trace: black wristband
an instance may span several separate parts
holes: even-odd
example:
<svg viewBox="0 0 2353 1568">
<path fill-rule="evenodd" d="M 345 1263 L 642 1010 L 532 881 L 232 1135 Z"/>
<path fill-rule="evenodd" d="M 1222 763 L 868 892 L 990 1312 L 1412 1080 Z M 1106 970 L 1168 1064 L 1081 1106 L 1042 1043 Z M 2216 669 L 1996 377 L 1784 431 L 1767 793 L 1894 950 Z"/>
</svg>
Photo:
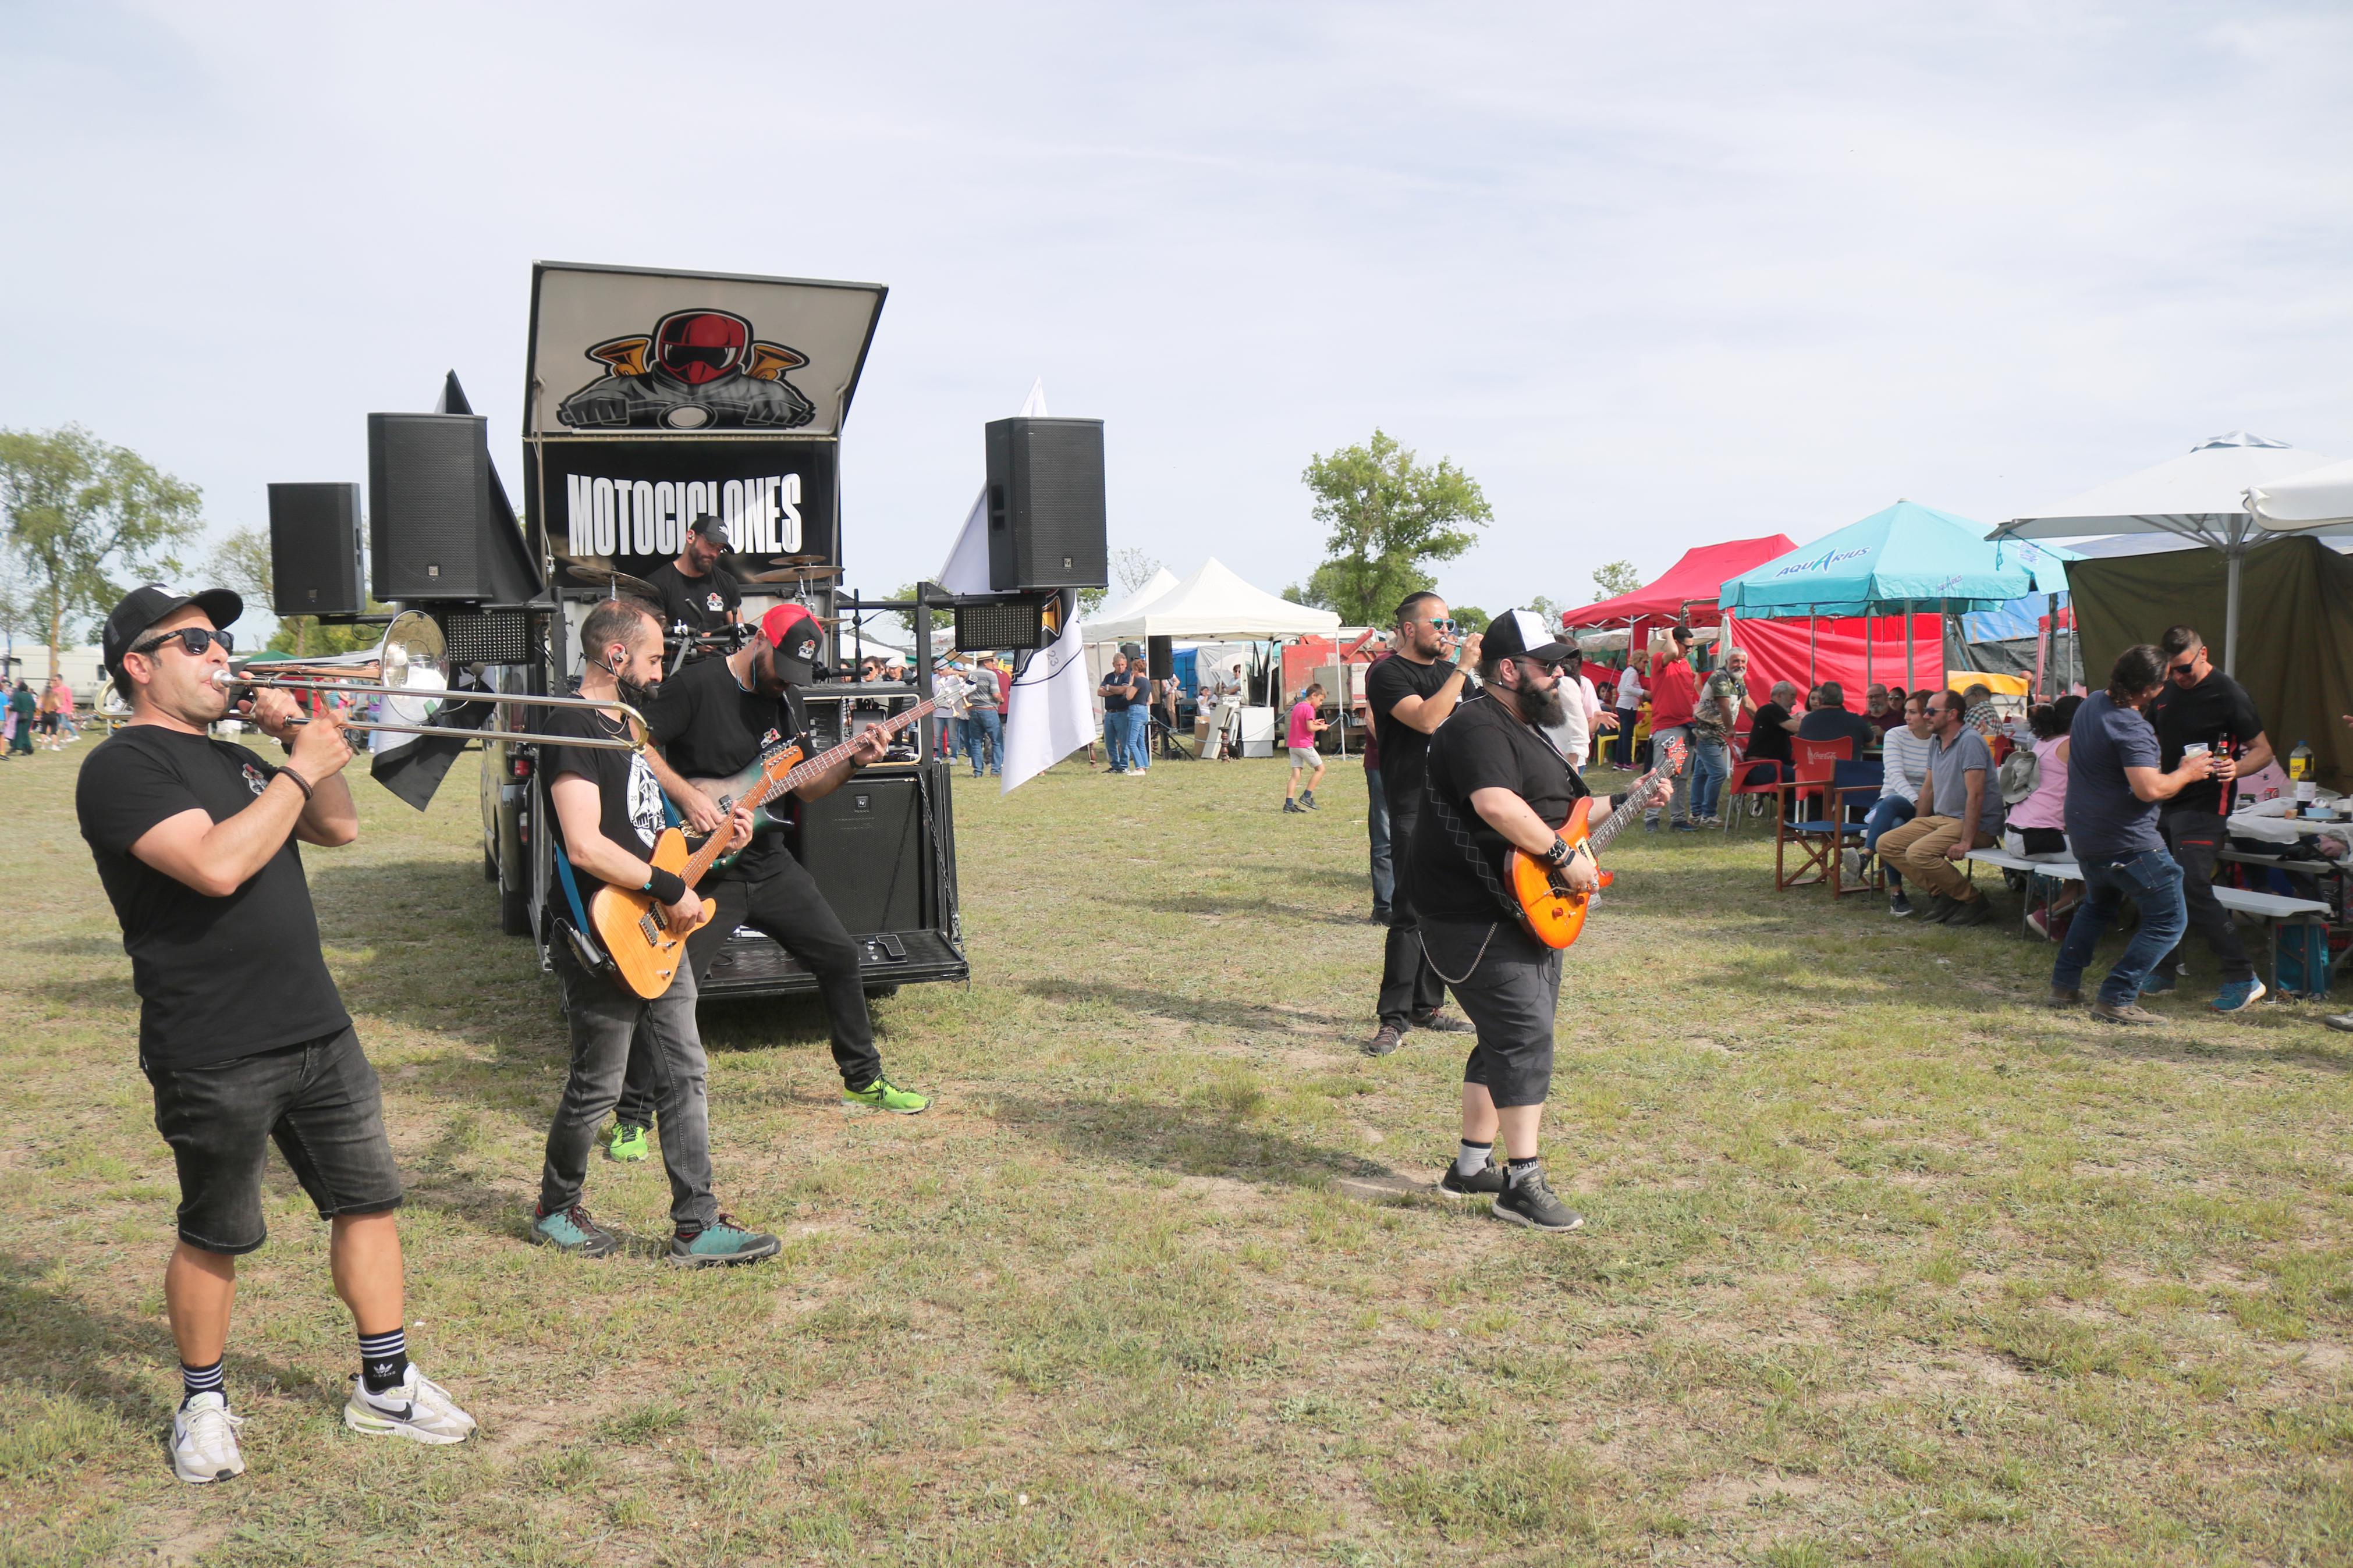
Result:
<svg viewBox="0 0 2353 1568">
<path fill-rule="evenodd" d="M 1546 857 L 1549 864 L 1556 867 L 1565 864 L 1573 856 L 1574 851 L 1565 839 L 1556 834 Z"/>
<path fill-rule="evenodd" d="M 650 893 L 657 902 L 666 906 L 674 905 L 682 900 L 688 889 L 683 879 L 678 873 L 657 868 L 650 868 L 648 881 L 643 890 Z"/>
<path fill-rule="evenodd" d="M 312 785 L 298 773 L 290 768 L 282 767 L 278 770 L 278 776 L 283 777 L 296 784 L 302 793 L 307 805 L 311 799 L 313 795 Z"/>
</svg>

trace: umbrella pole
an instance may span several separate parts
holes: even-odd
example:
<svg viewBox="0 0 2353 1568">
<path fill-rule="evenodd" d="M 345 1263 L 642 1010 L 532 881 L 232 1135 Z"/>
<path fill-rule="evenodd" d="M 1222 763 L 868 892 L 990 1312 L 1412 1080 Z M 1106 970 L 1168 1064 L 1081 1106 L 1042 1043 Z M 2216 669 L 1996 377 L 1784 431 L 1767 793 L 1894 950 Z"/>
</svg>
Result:
<svg viewBox="0 0 2353 1568">
<path fill-rule="evenodd" d="M 1819 618 L 1815 613 L 1816 606 L 1809 605 L 1809 691 L 1817 684 L 1817 645 L 1819 630 Z"/>
<path fill-rule="evenodd" d="M 1865 695 L 1867 707 L 1868 689 L 1873 681 L 1873 647 L 1874 617 L 1867 605 L 1864 617 L 1866 691 Z"/>
<path fill-rule="evenodd" d="M 1914 642 L 1914 622 L 1912 602 L 1907 599 L 1905 603 L 1904 609 L 1905 631 L 1905 685 L 1908 692 L 1916 689 L 1916 676 L 1915 667 Z"/>
</svg>

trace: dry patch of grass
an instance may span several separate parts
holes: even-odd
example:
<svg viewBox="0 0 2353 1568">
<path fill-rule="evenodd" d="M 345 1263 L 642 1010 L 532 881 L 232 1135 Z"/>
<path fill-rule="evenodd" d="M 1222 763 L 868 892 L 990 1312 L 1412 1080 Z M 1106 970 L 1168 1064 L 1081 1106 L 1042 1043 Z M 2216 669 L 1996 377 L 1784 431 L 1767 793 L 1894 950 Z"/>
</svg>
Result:
<svg viewBox="0 0 2353 1568">
<path fill-rule="evenodd" d="M 1359 775 L 1335 767 L 1319 816 L 1282 816 L 1278 765 L 1166 766 L 1118 784 L 1067 766 L 1006 799 L 957 784 L 974 984 L 904 991 L 876 1010 L 891 1070 L 941 1097 L 923 1119 L 845 1117 L 813 1006 L 711 1009 L 715 1156 L 724 1201 L 786 1241 L 772 1267 L 681 1278 L 640 1255 L 586 1267 L 521 1241 L 565 1036 L 528 946 L 495 934 L 463 769 L 423 817 L 362 784 L 363 843 L 309 858 L 332 963 L 382 1076 L 406 1179 L 414 1352 L 482 1416 L 482 1440 L 454 1452 L 385 1448 L 339 1428 L 349 1326 L 326 1288 L 322 1230 L 273 1161 L 268 1248 L 245 1262 L 229 1379 L 248 1426 L 248 1477 L 197 1493 L 171 1481 L 159 1444 L 176 1390 L 159 1296 L 175 1188 L 135 1065 L 127 963 L 70 819 L 72 752 L 0 771 L 26 884 L 55 890 L 0 958 L 0 1456 L 1 1562 L 1054 1563 L 2311 1563 L 2353 1559 L 2352 1058 L 2302 1004 L 2215 1019 L 2197 983 L 2158 1004 L 2168 1027 L 2124 1037 L 2035 1007 L 2050 955 L 2000 931 L 1907 929 L 1869 900 L 1770 891 L 1756 841 L 1635 836 L 1615 854 L 1622 879 L 1569 963 L 1547 1161 L 1589 1224 L 1576 1238 L 1531 1237 L 1427 1194 L 1451 1140 L 1463 1038 L 1422 1036 L 1383 1061 L 1361 1058 L 1380 943 L 1366 910 Z M 600 1215 L 651 1244 L 667 1207 L 660 1172 L 597 1161 L 589 1194 Z"/>
</svg>

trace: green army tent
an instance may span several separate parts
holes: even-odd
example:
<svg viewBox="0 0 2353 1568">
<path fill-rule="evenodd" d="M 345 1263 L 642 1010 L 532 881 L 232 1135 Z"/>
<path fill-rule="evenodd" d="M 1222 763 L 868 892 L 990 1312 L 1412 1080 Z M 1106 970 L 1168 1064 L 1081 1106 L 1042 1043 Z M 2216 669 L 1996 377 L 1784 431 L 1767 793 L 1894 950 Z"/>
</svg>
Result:
<svg viewBox="0 0 2353 1568">
<path fill-rule="evenodd" d="M 2311 744 L 2322 783 L 2339 790 L 2353 790 L 2353 734 L 2339 716 L 2353 710 L 2353 562 L 2311 537 L 2297 537 L 2248 553 L 2242 560 L 2242 602 L 2252 608 L 2242 625 L 2236 677 L 2247 689 L 2282 761 L 2300 741 Z M 2181 622 L 2197 626 L 2212 646 L 2227 608 L 2230 564 L 2221 553 L 2184 550 L 2154 554 L 2075 561 L 2067 563 L 2087 684 L 2099 689 L 2117 654 L 2133 643 L 2156 643 L 2167 627 Z"/>
</svg>

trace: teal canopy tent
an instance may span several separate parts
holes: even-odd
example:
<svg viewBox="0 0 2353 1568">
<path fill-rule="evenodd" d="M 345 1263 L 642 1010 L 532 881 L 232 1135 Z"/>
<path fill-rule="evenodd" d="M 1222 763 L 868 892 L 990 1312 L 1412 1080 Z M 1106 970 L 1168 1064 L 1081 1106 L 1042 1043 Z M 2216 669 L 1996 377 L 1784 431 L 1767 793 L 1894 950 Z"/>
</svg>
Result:
<svg viewBox="0 0 2353 1568">
<path fill-rule="evenodd" d="M 1909 666 L 1912 616 L 1920 611 L 1956 615 L 1994 608 L 2035 588 L 2037 569 L 2014 542 L 2007 553 L 1984 538 L 1984 525 L 1962 517 L 1902 500 L 1883 510 L 1724 583 L 1718 602 L 1723 609 L 1758 618 L 1873 616 L 1901 613 L 1906 619 L 1906 661 Z"/>
</svg>

